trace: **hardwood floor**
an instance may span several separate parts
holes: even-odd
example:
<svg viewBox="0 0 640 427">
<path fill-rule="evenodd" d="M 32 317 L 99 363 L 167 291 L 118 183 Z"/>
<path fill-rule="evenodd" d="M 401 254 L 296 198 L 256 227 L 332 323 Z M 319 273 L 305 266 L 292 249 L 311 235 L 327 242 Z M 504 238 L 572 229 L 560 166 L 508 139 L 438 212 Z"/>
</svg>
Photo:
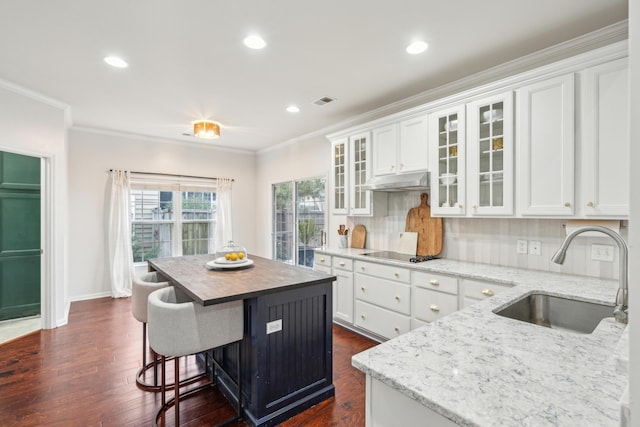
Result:
<svg viewBox="0 0 640 427">
<path fill-rule="evenodd" d="M 130 313 L 130 299 L 103 298 L 72 303 L 68 325 L 56 329 L 39 331 L 0 345 L 0 426 L 149 426 L 160 403 L 160 394 L 141 391 L 135 384 L 135 375 L 141 364 L 142 328 Z M 363 426 L 365 376 L 351 365 L 351 356 L 375 345 L 375 342 L 334 325 L 334 369 L 333 378 L 336 389 L 336 396 L 284 422 L 281 426 Z M 233 409 L 216 389 L 209 389 L 186 401 L 181 408 L 182 425 L 191 427 L 211 425 L 232 415 Z M 181 361 L 184 376 L 196 372 L 194 357 Z M 173 425 L 173 411 L 169 410 L 166 426 Z M 245 426 L 242 421 L 235 426 Z"/>
</svg>

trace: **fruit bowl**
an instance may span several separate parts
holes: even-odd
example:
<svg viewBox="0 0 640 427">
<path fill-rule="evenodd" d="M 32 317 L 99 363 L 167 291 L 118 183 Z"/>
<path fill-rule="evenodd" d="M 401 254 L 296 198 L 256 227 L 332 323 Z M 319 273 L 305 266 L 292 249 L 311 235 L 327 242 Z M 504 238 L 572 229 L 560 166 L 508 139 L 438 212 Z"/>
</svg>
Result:
<svg viewBox="0 0 640 427">
<path fill-rule="evenodd" d="M 226 245 L 216 251 L 216 262 L 221 263 L 242 263 L 247 261 L 247 256 L 246 249 L 243 247 L 238 245 L 233 241 L 229 241 Z"/>
</svg>

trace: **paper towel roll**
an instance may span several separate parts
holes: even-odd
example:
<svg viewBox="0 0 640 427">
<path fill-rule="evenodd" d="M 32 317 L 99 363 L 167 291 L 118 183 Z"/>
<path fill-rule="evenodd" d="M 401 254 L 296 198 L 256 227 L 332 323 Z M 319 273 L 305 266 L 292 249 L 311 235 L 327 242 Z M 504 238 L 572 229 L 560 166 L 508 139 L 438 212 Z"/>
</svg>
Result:
<svg viewBox="0 0 640 427">
<path fill-rule="evenodd" d="M 609 228 L 619 234 L 620 230 L 620 220 L 568 220 L 565 225 L 565 230 L 567 235 L 576 230 L 577 229 L 587 226 L 601 226 Z M 589 231 L 581 234 L 577 237 L 583 236 L 588 237 L 608 237 L 602 233 L 593 231 Z"/>
</svg>

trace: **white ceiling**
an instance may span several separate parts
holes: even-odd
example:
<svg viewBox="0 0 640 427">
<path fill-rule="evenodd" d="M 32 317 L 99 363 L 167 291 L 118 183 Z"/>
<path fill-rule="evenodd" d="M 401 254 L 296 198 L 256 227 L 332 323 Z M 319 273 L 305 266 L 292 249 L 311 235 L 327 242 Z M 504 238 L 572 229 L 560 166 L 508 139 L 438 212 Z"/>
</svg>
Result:
<svg viewBox="0 0 640 427">
<path fill-rule="evenodd" d="M 70 105 L 74 127 L 111 130 L 183 141 L 191 145 L 204 142 L 181 134 L 192 131 L 191 121 L 204 118 L 220 122 L 222 130 L 221 138 L 207 144 L 257 151 L 322 129 L 349 118 L 611 24 L 627 19 L 628 0 L 327 0 L 319 1 L 289 0 L 0 0 L 0 78 Z M 267 48 L 257 51 L 246 48 L 241 42 L 248 33 L 258 33 L 267 41 Z M 416 37 L 427 41 L 431 47 L 422 55 L 410 56 L 403 49 Z M 127 69 L 114 69 L 102 62 L 106 55 L 119 55 L 131 64 Z M 324 95 L 338 99 L 320 108 L 311 103 Z M 285 106 L 294 103 L 302 109 L 298 114 L 286 113 Z"/>
</svg>

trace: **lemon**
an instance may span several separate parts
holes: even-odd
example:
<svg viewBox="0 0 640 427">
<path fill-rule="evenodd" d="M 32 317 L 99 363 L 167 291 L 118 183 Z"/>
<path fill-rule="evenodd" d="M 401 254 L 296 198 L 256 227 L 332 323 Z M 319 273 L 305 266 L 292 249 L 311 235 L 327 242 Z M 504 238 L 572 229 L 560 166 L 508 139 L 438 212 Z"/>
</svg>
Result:
<svg viewBox="0 0 640 427">
<path fill-rule="evenodd" d="M 238 253 L 238 257 L 241 261 L 244 257 L 246 255 L 242 252 L 239 252 L 241 253 Z"/>
<path fill-rule="evenodd" d="M 230 260 L 233 261 L 237 261 L 238 259 L 238 254 L 234 252 L 230 254 Z"/>
<path fill-rule="evenodd" d="M 224 255 L 224 256 L 226 260 L 230 260 L 230 254 L 228 253 Z"/>
</svg>

